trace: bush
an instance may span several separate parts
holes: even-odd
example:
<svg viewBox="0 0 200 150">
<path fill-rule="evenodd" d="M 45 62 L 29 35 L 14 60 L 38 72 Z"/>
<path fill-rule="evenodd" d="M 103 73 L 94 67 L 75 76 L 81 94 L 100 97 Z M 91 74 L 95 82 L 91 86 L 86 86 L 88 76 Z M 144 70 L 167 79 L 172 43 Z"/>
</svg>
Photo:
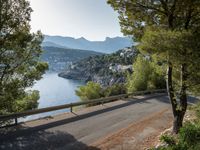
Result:
<svg viewBox="0 0 200 150">
<path fill-rule="evenodd" d="M 126 94 L 126 86 L 123 84 L 115 84 L 115 85 L 108 87 L 105 89 L 104 90 L 104 96 L 107 97 L 116 95 L 125 94 Z"/>
<path fill-rule="evenodd" d="M 161 137 L 161 140 L 167 143 L 168 145 L 168 147 L 161 147 L 157 149 L 160 150 L 200 150 L 200 124 L 196 124 L 188 122 L 180 129 L 179 135 L 178 133 L 178 137 L 177 144 L 174 137 L 165 135 Z"/>
<path fill-rule="evenodd" d="M 167 135 L 162 135 L 160 139 L 162 141 L 166 143 L 171 146 L 175 145 L 176 144 L 175 139 L 173 136 Z"/>
<path fill-rule="evenodd" d="M 76 95 L 80 97 L 80 99 L 84 101 L 87 100 L 91 100 L 100 98 L 105 97 L 113 96 L 116 95 L 125 94 L 126 92 L 126 88 L 124 84 L 116 84 L 112 86 L 104 88 L 104 89 L 99 85 L 101 84 L 96 83 L 89 81 L 91 82 L 89 82 L 84 86 L 80 86 L 78 90 L 76 90 Z M 93 106 L 98 104 L 98 103 L 96 104 L 90 104 L 86 106 Z"/>
<path fill-rule="evenodd" d="M 82 101 L 83 100 L 90 100 L 99 98 L 103 97 L 101 85 L 100 87 L 100 84 L 96 83 L 89 81 L 91 82 L 89 82 L 84 86 L 80 86 L 78 90 L 76 90 L 76 95 L 80 97 Z"/>
<path fill-rule="evenodd" d="M 200 149 L 200 125 L 198 124 L 190 123 L 186 123 L 183 128 L 180 129 L 179 138 L 179 143 L 180 145 L 184 145 L 185 147 L 189 149 L 194 150 Z"/>
</svg>

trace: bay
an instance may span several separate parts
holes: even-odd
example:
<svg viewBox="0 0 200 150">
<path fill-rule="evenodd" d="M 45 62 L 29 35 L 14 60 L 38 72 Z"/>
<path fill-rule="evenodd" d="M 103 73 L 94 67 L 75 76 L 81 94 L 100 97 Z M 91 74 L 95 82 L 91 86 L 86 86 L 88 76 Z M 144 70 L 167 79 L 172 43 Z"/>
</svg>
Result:
<svg viewBox="0 0 200 150">
<path fill-rule="evenodd" d="M 74 102 L 80 101 L 79 97 L 75 95 L 75 90 L 78 89 L 79 86 L 84 85 L 85 85 L 85 82 L 81 81 L 71 80 L 65 79 L 58 76 L 57 73 L 46 73 L 48 74 L 44 74 L 42 79 L 36 82 L 36 84 L 30 89 L 33 90 L 38 90 L 40 93 L 39 105 L 38 108 L 43 108 L 60 105 L 66 104 Z M 47 116 L 50 116 L 69 111 L 69 109 L 63 109 L 65 110 L 60 110 L 46 113 L 29 116 L 25 118 L 21 119 L 21 121 L 26 121 L 35 119 Z"/>
</svg>

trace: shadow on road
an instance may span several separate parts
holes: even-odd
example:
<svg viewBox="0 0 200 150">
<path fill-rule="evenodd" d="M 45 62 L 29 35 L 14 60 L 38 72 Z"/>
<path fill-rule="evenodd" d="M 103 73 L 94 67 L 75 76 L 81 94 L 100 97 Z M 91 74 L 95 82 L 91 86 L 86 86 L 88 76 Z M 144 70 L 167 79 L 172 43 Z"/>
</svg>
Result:
<svg viewBox="0 0 200 150">
<path fill-rule="evenodd" d="M 31 133 L 20 136 L 10 136 L 12 135 L 3 136 L 1 135 L 0 145 L 0 149 L 3 150 L 61 150 L 59 149 L 66 150 L 99 150 L 98 148 L 90 146 L 88 146 L 85 144 L 81 142 L 76 140 L 73 136 L 67 133 L 59 132 L 53 132 L 41 131 L 43 130 L 40 131 Z M 6 133 L 7 132 L 3 133 L 6 134 Z"/>
</svg>

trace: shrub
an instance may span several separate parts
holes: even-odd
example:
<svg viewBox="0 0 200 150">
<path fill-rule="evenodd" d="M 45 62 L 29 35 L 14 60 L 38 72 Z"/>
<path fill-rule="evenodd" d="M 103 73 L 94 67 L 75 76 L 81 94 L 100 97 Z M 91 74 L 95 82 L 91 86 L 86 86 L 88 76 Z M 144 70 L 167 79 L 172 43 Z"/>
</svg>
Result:
<svg viewBox="0 0 200 150">
<path fill-rule="evenodd" d="M 200 150 L 200 124 L 196 124 L 188 122 L 180 129 L 180 131 L 178 135 L 178 139 L 176 144 L 175 139 L 174 137 L 165 135 L 161 137 L 161 140 L 167 143 L 168 145 L 168 147 L 161 147 L 157 149 L 160 150 Z"/>
<path fill-rule="evenodd" d="M 180 145 L 184 145 L 185 147 L 189 149 L 194 150 L 200 149 L 200 126 L 199 124 L 189 123 L 190 122 L 186 123 L 180 130 L 179 137 L 179 143 Z"/>
<path fill-rule="evenodd" d="M 160 139 L 162 141 L 166 143 L 171 146 L 175 145 L 176 144 L 175 139 L 173 136 L 167 135 L 162 135 Z"/>
<path fill-rule="evenodd" d="M 125 94 L 126 92 L 126 86 L 123 84 L 116 84 L 112 86 L 107 87 L 103 89 L 100 85 L 101 84 L 96 83 L 89 81 L 91 82 L 89 82 L 84 86 L 80 86 L 78 90 L 76 90 L 76 95 L 80 97 L 80 99 L 84 101 L 87 100 L 91 100 L 100 98 L 105 97 L 113 96 L 116 95 Z M 99 103 L 95 104 L 90 104 L 85 106 L 93 106 L 99 104 Z"/>
<path fill-rule="evenodd" d="M 76 90 L 76 95 L 80 97 L 82 101 L 83 100 L 90 100 L 99 98 L 103 97 L 101 85 L 100 87 L 100 84 L 96 83 L 89 81 L 91 82 L 89 82 L 84 86 L 80 86 L 78 90 Z"/>
<path fill-rule="evenodd" d="M 126 94 L 126 86 L 123 84 L 116 84 L 114 85 L 113 85 L 109 87 L 108 86 L 105 90 L 104 88 L 104 96 L 107 97 L 116 95 L 125 94 Z"/>
</svg>

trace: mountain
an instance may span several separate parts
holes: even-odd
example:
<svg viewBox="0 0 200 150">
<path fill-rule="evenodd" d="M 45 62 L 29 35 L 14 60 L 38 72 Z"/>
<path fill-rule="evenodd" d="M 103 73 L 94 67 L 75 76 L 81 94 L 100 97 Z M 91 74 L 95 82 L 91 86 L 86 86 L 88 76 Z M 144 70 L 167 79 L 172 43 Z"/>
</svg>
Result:
<svg viewBox="0 0 200 150">
<path fill-rule="evenodd" d="M 134 44 L 130 38 L 126 37 L 117 37 L 111 38 L 107 37 L 104 41 L 90 41 L 86 39 L 83 37 L 76 39 L 71 37 L 53 36 L 45 35 L 45 37 L 42 45 L 49 46 L 57 45 L 53 47 L 65 47 L 74 49 L 78 49 L 91 50 L 104 53 L 111 53 L 123 48 L 127 47 L 131 47 Z"/>
<path fill-rule="evenodd" d="M 59 73 L 59 76 L 64 78 L 71 79 L 87 81 L 91 81 L 99 83 L 103 86 L 108 86 L 112 85 L 116 83 L 121 83 L 125 82 L 125 78 L 126 74 L 127 71 L 132 72 L 132 66 L 133 62 L 138 54 L 134 47 L 130 48 L 126 48 L 119 50 L 116 52 L 111 54 L 107 54 L 96 56 L 91 56 L 88 58 L 83 59 L 69 65 L 63 72 Z"/>
<path fill-rule="evenodd" d="M 53 47 L 64 48 L 68 48 L 57 44 L 53 42 L 50 42 L 46 41 L 48 42 L 43 42 L 42 45 L 42 47 Z"/>
<path fill-rule="evenodd" d="M 75 49 L 65 48 L 53 47 L 49 47 L 45 46 L 44 48 L 43 46 L 43 53 L 41 57 L 42 61 L 48 62 L 49 66 L 49 71 L 59 72 L 63 70 L 65 68 L 72 63 L 80 60 L 91 56 L 102 55 L 103 53 L 96 52 L 92 51 L 84 50 Z"/>
</svg>

